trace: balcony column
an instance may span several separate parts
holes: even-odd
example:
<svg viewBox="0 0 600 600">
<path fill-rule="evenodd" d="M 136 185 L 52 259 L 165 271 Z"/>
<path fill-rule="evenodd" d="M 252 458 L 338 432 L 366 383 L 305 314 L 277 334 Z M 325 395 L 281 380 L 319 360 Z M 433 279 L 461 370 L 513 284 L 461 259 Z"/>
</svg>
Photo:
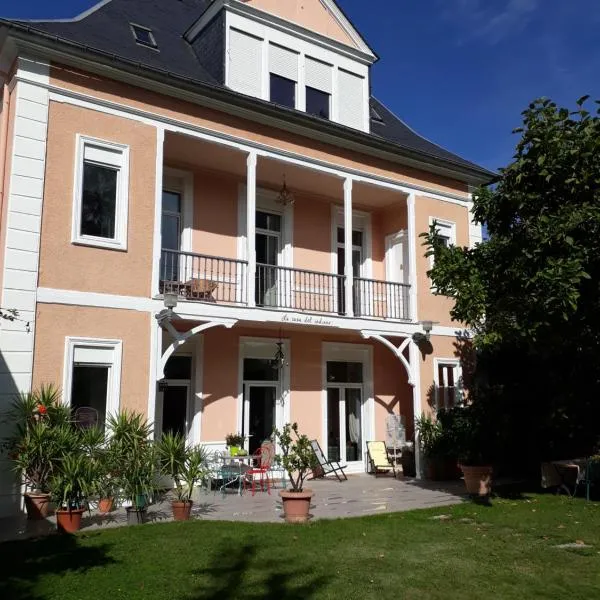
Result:
<svg viewBox="0 0 600 600">
<path fill-rule="evenodd" d="M 409 276 L 408 281 L 410 285 L 409 296 L 409 319 L 414 322 L 418 321 L 417 302 L 417 247 L 416 217 L 415 215 L 415 192 L 410 192 L 407 197 L 408 246 L 408 260 Z"/>
<path fill-rule="evenodd" d="M 346 316 L 353 317 L 354 313 L 353 297 L 354 281 L 352 258 L 352 231 L 353 227 L 352 210 L 352 192 L 353 182 L 352 178 L 346 178 L 344 182 L 344 239 L 345 261 L 345 310 Z"/>
<path fill-rule="evenodd" d="M 256 178 L 257 156 L 256 152 L 249 152 L 247 159 L 247 185 L 246 189 L 247 193 L 246 204 L 246 252 L 248 264 L 247 275 L 247 304 L 250 308 L 255 306 L 255 289 L 256 255 L 255 247 L 256 237 L 255 231 L 256 217 Z"/>
<path fill-rule="evenodd" d="M 161 127 L 157 127 L 156 132 L 156 142 L 155 191 L 155 209 L 153 239 L 153 251 L 151 293 L 153 297 L 159 295 L 160 270 L 162 250 L 162 202 L 164 150 L 165 130 Z"/>
</svg>

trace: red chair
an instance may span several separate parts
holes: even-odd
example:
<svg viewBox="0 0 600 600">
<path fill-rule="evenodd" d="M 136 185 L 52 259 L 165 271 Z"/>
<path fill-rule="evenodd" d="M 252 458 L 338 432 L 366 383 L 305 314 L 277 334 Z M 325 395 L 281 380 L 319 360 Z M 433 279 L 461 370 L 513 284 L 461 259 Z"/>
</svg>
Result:
<svg viewBox="0 0 600 600">
<path fill-rule="evenodd" d="M 271 483 L 269 474 L 273 457 L 272 449 L 269 446 L 265 445 L 259 448 L 253 455 L 253 462 L 254 466 L 250 467 L 245 473 L 244 482 L 244 492 L 251 483 L 252 496 L 254 496 L 258 482 L 260 486 L 260 490 L 264 491 L 266 484 L 266 490 L 270 496 Z"/>
</svg>

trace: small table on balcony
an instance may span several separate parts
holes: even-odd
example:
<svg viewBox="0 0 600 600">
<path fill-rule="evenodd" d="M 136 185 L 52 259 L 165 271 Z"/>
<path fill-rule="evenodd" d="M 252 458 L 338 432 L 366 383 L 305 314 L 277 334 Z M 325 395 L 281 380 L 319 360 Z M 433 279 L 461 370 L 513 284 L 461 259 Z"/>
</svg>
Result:
<svg viewBox="0 0 600 600">
<path fill-rule="evenodd" d="M 218 282 L 202 278 L 194 278 L 185 282 L 183 286 L 183 293 L 188 298 L 210 302 L 216 302 L 216 301 L 212 294 L 218 288 Z"/>
</svg>

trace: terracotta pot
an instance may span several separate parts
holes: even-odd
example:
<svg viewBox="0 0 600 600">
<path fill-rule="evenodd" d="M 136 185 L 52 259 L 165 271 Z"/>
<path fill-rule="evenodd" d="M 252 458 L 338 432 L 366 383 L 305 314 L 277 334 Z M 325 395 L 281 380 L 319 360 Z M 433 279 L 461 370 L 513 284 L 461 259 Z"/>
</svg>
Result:
<svg viewBox="0 0 600 600">
<path fill-rule="evenodd" d="M 492 481 L 492 476 L 493 470 L 491 466 L 475 466 L 459 465 L 463 473 L 467 492 L 472 495 L 486 496 L 491 493 Z"/>
<path fill-rule="evenodd" d="M 103 514 L 109 513 L 113 510 L 114 502 L 114 498 L 110 497 L 108 498 L 101 498 L 98 503 L 98 511 Z"/>
<path fill-rule="evenodd" d="M 126 507 L 127 519 L 127 525 L 136 525 L 145 523 L 147 519 L 147 513 L 146 508 Z"/>
<path fill-rule="evenodd" d="M 38 520 L 45 519 L 48 515 L 49 510 L 50 494 L 46 493 L 26 493 L 24 496 L 28 520 Z"/>
<path fill-rule="evenodd" d="M 306 523 L 309 519 L 309 511 L 313 494 L 312 490 L 306 489 L 301 492 L 295 492 L 286 490 L 282 490 L 278 493 L 282 499 L 285 519 L 287 523 Z"/>
<path fill-rule="evenodd" d="M 193 505 L 193 501 L 185 502 L 173 501 L 172 503 L 173 519 L 176 521 L 186 521 L 190 519 L 191 511 Z"/>
<path fill-rule="evenodd" d="M 58 509 L 56 512 L 57 527 L 60 532 L 67 533 L 74 533 L 80 529 L 81 525 L 82 516 L 85 510 L 83 507 L 78 509 L 64 510 Z"/>
</svg>

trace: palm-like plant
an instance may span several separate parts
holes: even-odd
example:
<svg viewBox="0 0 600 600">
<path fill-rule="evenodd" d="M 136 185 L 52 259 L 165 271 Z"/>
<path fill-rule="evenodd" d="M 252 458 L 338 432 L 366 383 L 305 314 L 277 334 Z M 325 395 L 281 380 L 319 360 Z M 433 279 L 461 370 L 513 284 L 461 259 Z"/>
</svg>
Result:
<svg viewBox="0 0 600 600">
<path fill-rule="evenodd" d="M 92 461 L 89 455 L 84 453 L 70 453 L 64 455 L 62 459 L 57 463 L 56 468 L 49 481 L 49 486 L 54 499 L 61 510 L 75 510 L 87 507 L 87 500 L 92 491 L 94 482 L 94 474 Z"/>
<path fill-rule="evenodd" d="M 168 432 L 162 435 L 157 445 L 158 460 L 162 473 L 171 477 L 174 481 L 177 501 L 187 503 L 191 502 L 192 490 L 207 475 L 207 463 L 208 453 L 203 446 L 191 447 L 187 446 L 185 439 L 181 434 Z"/>
</svg>

